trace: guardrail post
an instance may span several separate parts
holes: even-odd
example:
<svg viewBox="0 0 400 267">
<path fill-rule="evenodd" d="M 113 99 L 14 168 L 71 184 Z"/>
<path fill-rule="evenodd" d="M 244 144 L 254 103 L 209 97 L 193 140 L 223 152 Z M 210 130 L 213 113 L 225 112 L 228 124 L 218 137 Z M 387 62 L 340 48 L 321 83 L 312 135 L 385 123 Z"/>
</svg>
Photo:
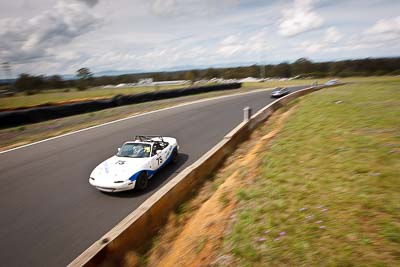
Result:
<svg viewBox="0 0 400 267">
<path fill-rule="evenodd" d="M 250 107 L 246 107 L 243 109 L 244 115 L 244 120 L 242 121 L 247 122 L 250 120 L 252 111 Z"/>
</svg>

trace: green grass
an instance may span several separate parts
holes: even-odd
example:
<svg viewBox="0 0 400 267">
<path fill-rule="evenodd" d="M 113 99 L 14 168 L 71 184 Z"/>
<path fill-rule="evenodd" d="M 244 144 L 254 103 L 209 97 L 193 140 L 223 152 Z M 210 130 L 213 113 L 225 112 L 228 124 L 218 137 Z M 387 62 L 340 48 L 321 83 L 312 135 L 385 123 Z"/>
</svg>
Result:
<svg viewBox="0 0 400 267">
<path fill-rule="evenodd" d="M 323 84 L 328 81 L 335 78 L 329 78 L 307 79 L 299 79 L 287 81 L 282 81 L 276 80 L 268 81 L 261 83 L 245 83 L 242 85 L 244 88 L 267 87 L 288 86 L 311 85 L 315 82 L 319 84 Z M 393 76 L 374 76 L 372 77 L 354 77 L 342 78 L 338 78 L 339 81 L 348 83 L 359 82 L 370 82 L 370 81 L 374 82 L 381 81 L 385 82 L 390 81 L 394 81 L 399 79 L 399 77 Z"/>
<path fill-rule="evenodd" d="M 107 88 L 97 87 L 88 89 L 84 91 L 79 91 L 74 88 L 66 88 L 70 91 L 66 92 L 64 90 L 66 89 L 56 90 L 52 90 L 44 91 L 38 94 L 32 95 L 25 95 L 21 93 L 14 96 L 8 97 L 0 98 L 0 109 L 23 107 L 28 107 L 42 104 L 47 103 L 53 103 L 84 99 L 101 98 L 108 98 L 120 94 L 135 94 L 144 92 L 148 92 L 160 90 L 175 89 L 186 87 L 182 85 L 178 85 L 180 86 L 138 87 Z"/>
<path fill-rule="evenodd" d="M 312 85 L 315 81 L 319 81 L 320 83 L 323 81 L 327 81 L 328 79 L 321 80 L 315 79 L 316 80 L 306 79 L 297 79 L 299 80 L 284 81 L 280 81 L 278 80 L 262 82 L 258 83 L 254 82 L 250 83 L 244 83 L 243 82 L 242 87 L 247 88 L 268 87 L 289 86 L 308 85 Z"/>
<path fill-rule="evenodd" d="M 224 240 L 224 253 L 231 253 L 236 257 L 236 266 L 400 266 L 400 78 L 383 78 L 374 79 L 365 78 L 359 82 L 317 92 L 302 98 L 296 111 L 288 118 L 282 131 L 271 143 L 264 153 L 255 180 L 246 187 L 238 189 L 237 194 L 238 203 L 237 219 Z M 264 237 L 266 241 L 259 242 Z"/>
</svg>

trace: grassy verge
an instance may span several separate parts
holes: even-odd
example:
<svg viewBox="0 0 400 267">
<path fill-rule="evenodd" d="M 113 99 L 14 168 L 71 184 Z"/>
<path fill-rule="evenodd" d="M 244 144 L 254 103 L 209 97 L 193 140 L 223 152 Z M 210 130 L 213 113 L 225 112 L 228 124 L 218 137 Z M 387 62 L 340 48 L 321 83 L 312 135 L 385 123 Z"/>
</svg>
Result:
<svg viewBox="0 0 400 267">
<path fill-rule="evenodd" d="M 290 116 L 279 134 L 260 154 L 259 166 L 254 170 L 247 170 L 255 175 L 246 176 L 247 186 L 237 189 L 236 198 L 238 202 L 232 225 L 225 235 L 221 253 L 230 259 L 227 265 L 246 266 L 400 266 L 400 258 L 400 79 L 393 78 L 383 79 L 365 79 L 357 83 L 320 91 L 305 97 L 299 101 L 295 112 Z"/>
<path fill-rule="evenodd" d="M 80 91 L 74 88 L 69 88 L 57 90 L 49 90 L 33 95 L 25 95 L 21 93 L 14 96 L 0 98 L 0 109 L 7 109 L 21 107 L 28 107 L 48 103 L 59 103 L 91 99 L 96 99 L 109 98 L 119 94 L 136 94 L 144 92 L 148 92 L 172 89 L 178 89 L 188 86 L 179 85 L 174 86 L 157 86 L 135 87 L 109 88 L 96 87 L 88 89 L 84 91 Z"/>
<path fill-rule="evenodd" d="M 256 87 L 260 84 L 264 85 L 266 87 L 291 86 L 306 85 L 304 84 L 310 85 L 316 82 L 319 84 L 323 84 L 329 80 L 334 78 L 319 78 L 317 79 L 303 79 L 289 80 L 283 81 L 277 80 L 267 81 L 262 83 L 244 83 L 242 86 L 246 88 L 251 88 Z M 338 78 L 342 82 L 349 83 L 358 82 L 356 83 L 363 82 L 374 82 L 381 81 L 385 82 L 390 81 L 394 81 L 399 79 L 399 77 L 393 76 L 376 76 L 372 77 L 358 77 Z"/>
</svg>

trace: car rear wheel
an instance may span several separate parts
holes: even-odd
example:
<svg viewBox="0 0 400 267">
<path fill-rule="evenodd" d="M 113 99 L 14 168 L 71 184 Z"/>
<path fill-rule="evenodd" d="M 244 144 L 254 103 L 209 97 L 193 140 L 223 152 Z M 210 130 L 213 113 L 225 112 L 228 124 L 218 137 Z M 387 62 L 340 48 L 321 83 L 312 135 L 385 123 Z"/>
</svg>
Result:
<svg viewBox="0 0 400 267">
<path fill-rule="evenodd" d="M 148 179 L 147 175 L 143 172 L 142 172 L 137 179 L 135 187 L 136 188 L 140 190 L 143 190 L 147 188 L 148 183 Z"/>
<path fill-rule="evenodd" d="M 173 152 L 171 162 L 172 164 L 176 164 L 178 161 L 178 152 L 176 148 Z"/>
</svg>

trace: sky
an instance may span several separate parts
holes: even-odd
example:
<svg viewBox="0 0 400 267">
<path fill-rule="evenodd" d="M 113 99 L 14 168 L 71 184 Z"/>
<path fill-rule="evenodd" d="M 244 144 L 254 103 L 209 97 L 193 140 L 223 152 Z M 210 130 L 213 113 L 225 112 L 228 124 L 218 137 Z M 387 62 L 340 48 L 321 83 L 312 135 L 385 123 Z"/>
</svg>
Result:
<svg viewBox="0 0 400 267">
<path fill-rule="evenodd" d="M 394 0 L 247 0 L 120 0 L 116 1 L 96 0 L 19 0 L 7 1 L 1 0 L 0 5 L 0 63 L 9 62 L 14 76 L 22 73 L 51 75 L 56 74 L 72 74 L 82 67 L 87 67 L 93 72 L 113 70 L 143 71 L 166 70 L 176 68 L 258 64 L 288 62 L 304 57 L 314 61 L 322 61 L 374 57 L 400 56 L 400 1 Z M 4 71 L 0 70 L 0 78 L 6 77 Z"/>
</svg>

